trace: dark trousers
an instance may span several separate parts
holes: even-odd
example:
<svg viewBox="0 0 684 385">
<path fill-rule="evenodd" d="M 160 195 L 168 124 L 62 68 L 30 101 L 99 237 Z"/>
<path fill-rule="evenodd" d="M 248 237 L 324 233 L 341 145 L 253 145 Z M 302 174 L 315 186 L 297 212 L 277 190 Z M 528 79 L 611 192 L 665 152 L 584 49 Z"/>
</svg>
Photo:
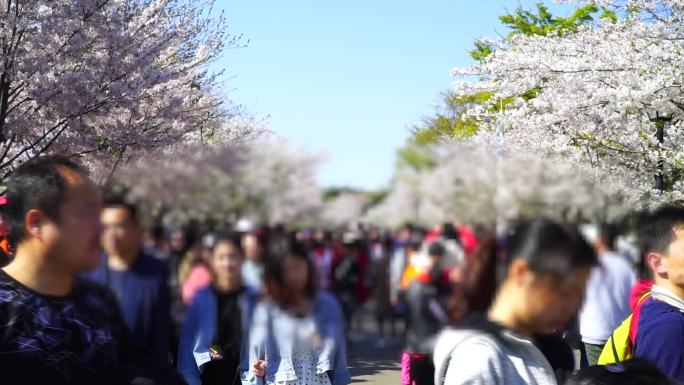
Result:
<svg viewBox="0 0 684 385">
<path fill-rule="evenodd" d="M 420 358 L 416 358 L 412 357 L 410 361 L 410 376 L 412 381 L 412 385 L 434 385 L 434 376 L 435 370 L 431 355 Z"/>
</svg>

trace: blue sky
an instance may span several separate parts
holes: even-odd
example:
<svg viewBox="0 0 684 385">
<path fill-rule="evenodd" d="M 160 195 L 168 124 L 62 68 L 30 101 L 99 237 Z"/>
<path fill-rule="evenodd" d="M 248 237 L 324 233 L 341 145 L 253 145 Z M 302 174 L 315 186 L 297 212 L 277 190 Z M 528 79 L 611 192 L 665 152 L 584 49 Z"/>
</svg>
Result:
<svg viewBox="0 0 684 385">
<path fill-rule="evenodd" d="M 248 47 L 228 50 L 214 66 L 225 70 L 227 96 L 244 107 L 247 111 L 267 119 L 271 128 L 298 148 L 327 154 L 328 159 L 319 170 L 319 181 L 325 186 L 347 186 L 376 189 L 387 185 L 393 173 L 396 149 L 401 146 L 409 135 L 411 126 L 424 115 L 431 113 L 439 102 L 439 93 L 451 88 L 453 80 L 448 73 L 453 66 L 467 66 L 471 61 L 467 53 L 477 37 L 497 37 L 497 33 L 506 34 L 496 17 L 518 6 L 531 7 L 538 1 L 470 0 L 326 0 L 217 0 L 216 7 L 225 11 L 230 34 L 243 34 Z M 561 6 L 551 3 L 551 9 L 560 13 Z"/>
</svg>

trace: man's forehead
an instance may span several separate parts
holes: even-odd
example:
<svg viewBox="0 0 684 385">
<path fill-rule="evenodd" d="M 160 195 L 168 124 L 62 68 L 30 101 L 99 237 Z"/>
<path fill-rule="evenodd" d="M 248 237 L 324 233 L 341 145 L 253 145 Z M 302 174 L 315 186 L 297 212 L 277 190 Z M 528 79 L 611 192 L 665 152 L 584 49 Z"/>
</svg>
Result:
<svg viewBox="0 0 684 385">
<path fill-rule="evenodd" d="M 86 175 L 82 172 L 65 166 L 57 166 L 60 174 L 64 180 L 69 186 L 70 193 L 94 193 L 98 198 L 100 193 L 99 189 L 93 181 Z"/>
<path fill-rule="evenodd" d="M 130 215 L 130 211 L 123 205 L 105 205 L 105 207 L 103 207 L 102 212 L 103 217 L 118 217 L 122 216 L 129 217 Z"/>
<path fill-rule="evenodd" d="M 136 218 L 133 215 L 129 208 L 124 205 L 112 205 L 103 207 L 100 216 L 103 223 L 111 224 L 122 223 L 126 223 L 136 225 L 138 225 Z"/>
</svg>

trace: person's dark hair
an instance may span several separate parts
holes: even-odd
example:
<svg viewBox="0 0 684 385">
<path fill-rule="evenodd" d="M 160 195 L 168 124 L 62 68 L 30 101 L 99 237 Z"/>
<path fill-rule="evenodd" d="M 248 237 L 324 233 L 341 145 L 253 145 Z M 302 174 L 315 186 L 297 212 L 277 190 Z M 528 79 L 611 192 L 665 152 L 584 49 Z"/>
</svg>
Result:
<svg viewBox="0 0 684 385">
<path fill-rule="evenodd" d="M 309 250 L 305 245 L 300 242 L 291 241 L 284 249 L 278 250 L 274 253 L 267 255 L 264 262 L 264 282 L 267 292 L 276 303 L 282 306 L 291 303 L 291 292 L 286 286 L 284 278 L 285 273 L 283 267 L 284 262 L 287 257 L 293 257 L 307 263 L 308 275 L 306 289 L 306 295 L 313 299 L 317 291 L 316 271 L 312 262 L 309 256 Z"/>
<path fill-rule="evenodd" d="M 458 242 L 460 245 L 461 241 L 460 236 L 454 225 L 451 223 L 444 223 L 442 226 L 442 237 L 447 240 L 454 240 Z"/>
<path fill-rule="evenodd" d="M 515 259 L 521 259 L 527 262 L 533 272 L 540 274 L 552 274 L 563 277 L 581 267 L 597 265 L 597 256 L 594 250 L 575 226 L 543 217 L 521 224 L 515 231 L 509 242 L 507 252 L 506 265 Z"/>
<path fill-rule="evenodd" d="M 122 197 L 108 197 L 105 201 L 104 208 L 120 208 L 124 209 L 128 212 L 130 220 L 134 223 L 138 225 L 138 209 L 136 205 L 125 201 Z"/>
<path fill-rule="evenodd" d="M 152 228 L 151 232 L 152 236 L 155 241 L 161 240 L 165 240 L 166 238 L 166 232 L 164 227 L 160 225 L 156 225 Z"/>
<path fill-rule="evenodd" d="M 424 238 L 424 235 L 420 232 L 416 230 L 414 230 L 410 235 L 407 246 L 410 250 L 416 251 L 420 250 L 422 246 Z"/>
<path fill-rule="evenodd" d="M 654 365 L 648 361 L 643 359 L 633 359 L 621 363 L 605 366 L 592 366 L 581 370 L 568 381 L 565 385 L 667 385 L 671 383 L 665 374 L 664 374 Z"/>
<path fill-rule="evenodd" d="M 60 219 L 59 210 L 65 199 L 67 192 L 68 184 L 63 177 L 60 170 L 66 168 L 86 175 L 87 173 L 81 166 L 68 158 L 55 156 L 33 158 L 25 163 L 12 172 L 7 182 L 6 196 L 9 202 L 2 208 L 2 215 L 9 228 L 8 239 L 13 249 L 26 238 L 25 226 L 24 222 L 26 213 L 31 210 L 36 209 L 40 210 L 50 219 L 56 221 Z"/>
<path fill-rule="evenodd" d="M 610 250 L 615 250 L 616 241 L 619 234 L 618 230 L 616 226 L 611 224 L 604 223 L 599 226 L 598 237 L 601 242 Z"/>
<path fill-rule="evenodd" d="M 244 255 L 239 234 L 221 234 L 215 239 L 212 249 L 212 254 L 220 244 L 229 244 L 238 251 L 239 255 Z"/>
<path fill-rule="evenodd" d="M 680 228 L 684 229 L 684 207 L 666 206 L 644 216 L 639 226 L 639 239 L 642 258 L 650 252 L 665 253 L 672 242 L 675 238 L 675 230 Z"/>
<path fill-rule="evenodd" d="M 242 254 L 242 243 L 240 239 L 240 234 L 219 234 L 214 242 L 214 246 L 212 248 L 212 253 L 219 244 L 226 243 L 232 246 Z"/>
<path fill-rule="evenodd" d="M 511 237 L 500 242 L 495 238 L 488 238 L 480 244 L 469 261 L 465 263 L 462 283 L 455 285 L 450 304 L 450 317 L 453 323 L 457 323 L 470 313 L 487 310 L 493 301 L 498 284 L 505 275 L 508 266 L 513 260 L 520 259 L 525 260 L 534 274 L 564 277 L 581 267 L 597 265 L 597 255 L 575 226 L 543 217 L 539 217 L 518 226 Z M 465 307 L 467 312 L 463 313 Z"/>
<path fill-rule="evenodd" d="M 405 231 L 409 233 L 409 234 L 413 232 L 414 232 L 415 228 L 416 228 L 415 225 L 409 222 L 404 224 L 399 228 L 399 232 Z"/>
<path fill-rule="evenodd" d="M 497 286 L 496 279 L 497 261 L 499 249 L 496 238 L 490 237 L 482 241 L 465 264 L 461 273 L 461 281 L 454 285 L 451 296 L 449 300 L 447 308 L 449 319 L 452 324 L 457 324 L 464 319 L 470 314 L 475 313 L 484 313 L 490 306 L 493 301 L 496 291 Z"/>
<path fill-rule="evenodd" d="M 446 253 L 446 249 L 442 242 L 438 241 L 435 241 L 429 246 L 428 251 L 428 255 L 432 257 L 432 256 L 437 257 L 443 257 Z"/>
</svg>

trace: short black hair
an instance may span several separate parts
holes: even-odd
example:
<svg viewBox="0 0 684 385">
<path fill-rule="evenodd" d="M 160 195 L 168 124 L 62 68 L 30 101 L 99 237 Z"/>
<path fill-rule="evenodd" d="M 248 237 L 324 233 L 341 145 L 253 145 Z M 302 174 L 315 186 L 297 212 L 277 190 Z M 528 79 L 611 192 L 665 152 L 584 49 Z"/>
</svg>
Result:
<svg viewBox="0 0 684 385">
<path fill-rule="evenodd" d="M 460 236 L 454 224 L 450 223 L 444 223 L 442 226 L 442 236 L 444 239 L 451 240 L 456 240 L 460 245 L 461 241 Z"/>
<path fill-rule="evenodd" d="M 60 219 L 59 210 L 66 196 L 68 186 L 59 169 L 66 168 L 87 175 L 86 170 L 69 158 L 58 156 L 45 156 L 32 159 L 24 163 L 11 173 L 7 182 L 6 195 L 8 202 L 2 209 L 2 215 L 9 228 L 8 239 L 12 247 L 16 249 L 17 245 L 25 239 L 27 235 L 25 231 L 25 217 L 27 212 L 33 209 L 39 209 L 49 218 L 56 221 Z"/>
<path fill-rule="evenodd" d="M 152 236 L 155 240 L 164 240 L 166 237 L 166 232 L 164 227 L 160 225 L 156 225 L 152 228 L 151 232 Z"/>
<path fill-rule="evenodd" d="M 428 251 L 429 256 L 439 257 L 443 257 L 446 253 L 446 249 L 444 245 L 439 241 L 435 241 L 429 246 Z"/>
<path fill-rule="evenodd" d="M 598 238 L 608 249 L 613 250 L 615 249 L 616 241 L 619 233 L 616 225 L 605 223 L 599 224 L 598 234 Z"/>
<path fill-rule="evenodd" d="M 675 238 L 675 230 L 679 227 L 684 228 L 684 208 L 677 206 L 664 206 L 645 216 L 641 221 L 639 228 L 639 239 L 642 257 L 651 252 L 655 252 L 663 254 L 666 252 L 670 244 Z"/>
<path fill-rule="evenodd" d="M 420 250 L 423 244 L 424 236 L 420 231 L 414 230 L 410 235 L 407 246 L 410 250 L 416 251 Z"/>
<path fill-rule="evenodd" d="M 516 259 L 521 259 L 527 262 L 533 272 L 540 274 L 552 274 L 562 277 L 581 267 L 597 265 L 598 261 L 595 251 L 584 238 L 576 226 L 549 218 L 541 216 L 520 225 L 516 228 L 514 234 L 508 241 L 507 264 Z"/>
<path fill-rule="evenodd" d="M 138 215 L 138 209 L 136 205 L 128 202 L 121 196 L 106 196 L 104 204 L 104 208 L 122 208 L 126 210 L 129 214 L 130 219 L 135 223 L 138 223 L 139 216 Z"/>
<path fill-rule="evenodd" d="M 216 249 L 219 244 L 229 244 L 241 255 L 243 255 L 243 250 L 240 237 L 238 233 L 223 233 L 218 235 L 216 239 L 212 248 L 212 253 Z"/>
</svg>

